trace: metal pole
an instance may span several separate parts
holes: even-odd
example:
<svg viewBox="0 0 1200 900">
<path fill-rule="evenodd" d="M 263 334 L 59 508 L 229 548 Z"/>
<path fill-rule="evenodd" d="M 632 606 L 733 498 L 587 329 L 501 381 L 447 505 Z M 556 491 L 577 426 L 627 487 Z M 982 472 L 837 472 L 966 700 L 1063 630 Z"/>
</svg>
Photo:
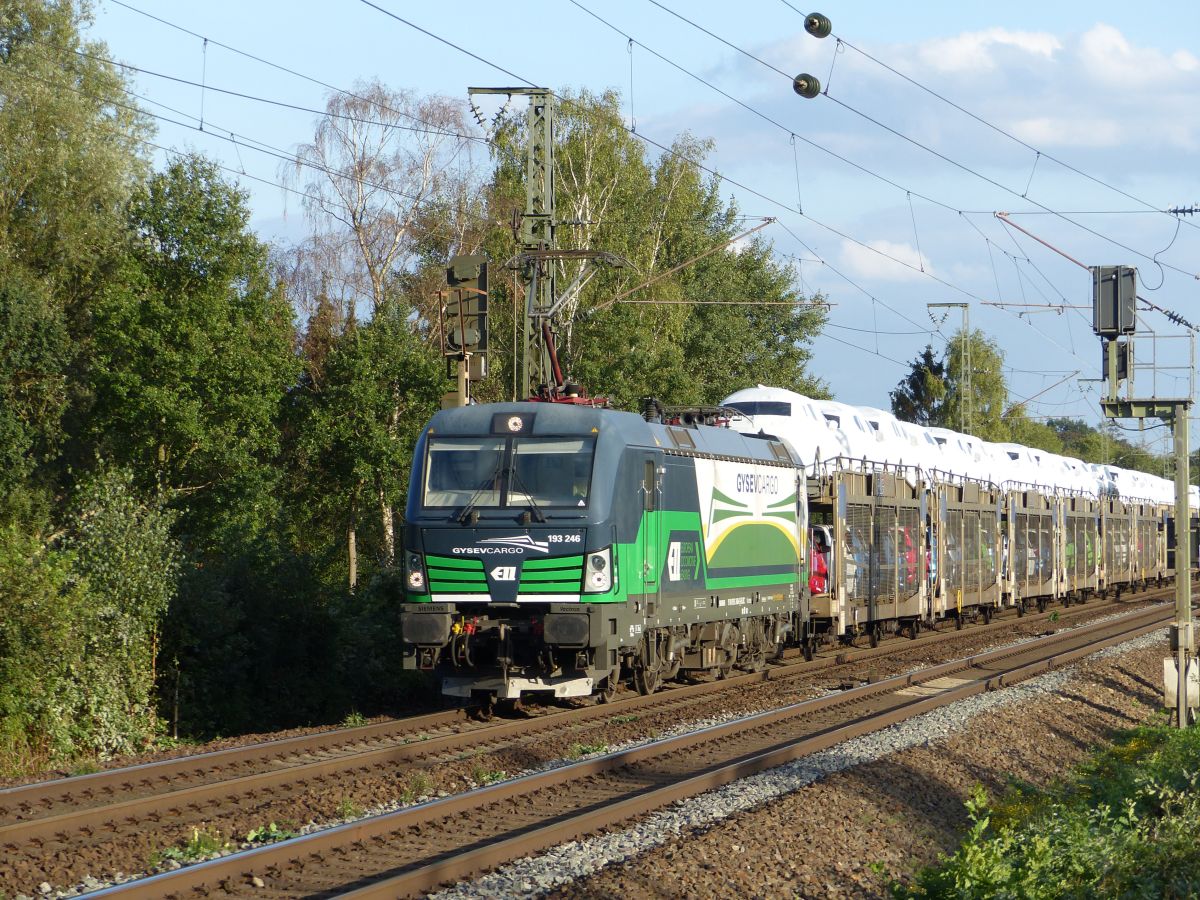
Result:
<svg viewBox="0 0 1200 900">
<path fill-rule="evenodd" d="M 1173 421 L 1176 468 L 1175 489 L 1176 493 L 1175 562 L 1176 597 L 1176 662 L 1178 671 L 1177 690 L 1177 711 L 1179 728 L 1189 725 L 1188 702 L 1188 662 L 1193 646 L 1193 628 L 1191 604 L 1190 551 L 1189 456 L 1189 402 L 1175 404 Z"/>
<path fill-rule="evenodd" d="M 972 343 L 969 322 L 969 305 L 965 303 L 962 305 L 963 319 L 963 328 L 965 337 L 966 379 L 967 419 L 966 433 L 973 433 L 973 396 L 971 387 L 972 381 L 971 347 Z"/>
<path fill-rule="evenodd" d="M 459 360 L 457 366 L 457 381 L 458 403 L 459 407 L 469 405 L 470 399 L 469 361 L 470 357 L 470 353 L 464 353 L 462 359 Z"/>
</svg>

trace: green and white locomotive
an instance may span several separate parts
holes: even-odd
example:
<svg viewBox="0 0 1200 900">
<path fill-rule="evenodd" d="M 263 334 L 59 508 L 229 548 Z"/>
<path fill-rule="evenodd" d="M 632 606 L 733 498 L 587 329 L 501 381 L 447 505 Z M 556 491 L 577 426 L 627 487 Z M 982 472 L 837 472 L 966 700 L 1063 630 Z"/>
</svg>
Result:
<svg viewBox="0 0 1200 900">
<path fill-rule="evenodd" d="M 560 697 L 610 695 L 627 676 L 643 694 L 683 672 L 722 674 L 764 665 L 808 621 L 806 484 L 803 468 L 782 441 L 703 424 L 703 415 L 685 416 L 676 425 L 585 404 L 520 402 L 461 407 L 436 413 L 416 447 L 404 534 L 406 603 L 401 613 L 406 667 L 437 673 L 448 696 L 511 700 L 538 691 Z"/>
</svg>

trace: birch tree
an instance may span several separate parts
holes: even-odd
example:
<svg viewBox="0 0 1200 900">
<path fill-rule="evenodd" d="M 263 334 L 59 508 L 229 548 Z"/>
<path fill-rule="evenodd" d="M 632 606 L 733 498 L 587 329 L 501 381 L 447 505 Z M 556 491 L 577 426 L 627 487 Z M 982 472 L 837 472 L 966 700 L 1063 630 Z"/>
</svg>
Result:
<svg viewBox="0 0 1200 900">
<path fill-rule="evenodd" d="M 330 94 L 312 141 L 296 148 L 296 161 L 283 173 L 291 185 L 305 194 L 302 204 L 313 229 L 312 237 L 293 252 L 292 284 L 299 304 L 336 301 L 340 307 L 338 319 L 345 332 L 352 332 L 359 320 L 400 312 L 414 330 L 425 330 L 431 312 L 412 291 L 421 278 L 422 265 L 432 239 L 449 253 L 471 251 L 468 241 L 473 160 L 462 104 L 440 97 L 423 97 L 373 81 L 356 85 L 354 92 Z M 367 483 L 380 517 L 382 564 L 392 566 L 395 559 L 395 514 L 388 472 L 376 469 Z M 407 386 L 394 381 L 389 387 L 392 397 L 383 426 L 393 440 L 399 440 Z M 347 510 L 347 556 L 357 558 L 358 489 L 344 497 Z"/>
</svg>

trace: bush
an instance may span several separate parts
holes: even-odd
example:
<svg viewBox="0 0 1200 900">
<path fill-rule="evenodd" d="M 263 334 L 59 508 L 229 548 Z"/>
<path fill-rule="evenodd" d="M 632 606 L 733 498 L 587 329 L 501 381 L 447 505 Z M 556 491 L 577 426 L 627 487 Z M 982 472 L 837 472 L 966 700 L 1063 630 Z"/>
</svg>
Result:
<svg viewBox="0 0 1200 900">
<path fill-rule="evenodd" d="M 8 770 L 19 770 L 81 756 L 101 756 L 135 750 L 151 739 L 155 729 L 153 691 L 159 622 L 174 591 L 177 547 L 169 535 L 170 520 L 158 501 L 139 498 L 127 473 L 104 469 L 79 489 L 66 531 L 59 544 L 10 526 L 0 531 L 0 752 Z"/>
<path fill-rule="evenodd" d="M 100 755 L 130 751 L 151 740 L 156 727 L 154 695 L 160 623 L 175 592 L 179 569 L 179 547 L 171 535 L 172 516 L 165 511 L 161 497 L 140 498 L 128 471 L 103 468 L 78 491 L 65 547 L 72 552 L 75 577 L 87 588 L 85 655 L 77 667 L 78 679 L 87 688 L 78 714 L 85 729 L 87 748 Z"/>
<path fill-rule="evenodd" d="M 72 580 L 71 555 L 49 550 L 39 538 L 21 533 L 15 525 L 0 530 L 0 752 L 4 761 L 3 768 L 11 773 L 35 768 L 53 759 L 67 758 L 75 753 L 80 742 L 74 715 L 81 699 L 80 686 L 72 673 L 75 665 L 82 661 L 85 638 L 76 614 L 86 607 L 86 596 L 81 586 Z"/>
<path fill-rule="evenodd" d="M 1146 727 L 1123 734 L 1113 748 L 1097 753 L 1075 776 L 1046 792 L 1014 788 L 996 804 L 979 787 L 966 804 L 973 826 L 959 850 L 936 867 L 922 871 L 911 886 L 892 884 L 894 897 L 925 897 L 1185 897 L 1200 894 L 1200 793 L 1200 730 Z"/>
</svg>

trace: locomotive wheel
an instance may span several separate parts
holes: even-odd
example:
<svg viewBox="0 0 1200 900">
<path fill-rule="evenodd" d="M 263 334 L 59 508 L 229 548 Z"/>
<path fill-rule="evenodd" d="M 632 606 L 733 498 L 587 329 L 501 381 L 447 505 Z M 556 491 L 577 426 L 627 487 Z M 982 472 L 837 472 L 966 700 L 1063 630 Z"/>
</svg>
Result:
<svg viewBox="0 0 1200 900">
<path fill-rule="evenodd" d="M 598 703 L 605 704 L 613 702 L 620 686 L 619 673 L 620 675 L 620 667 L 618 666 L 613 668 L 608 677 L 605 679 L 604 684 L 596 693 Z"/>
<path fill-rule="evenodd" d="M 649 695 L 653 693 L 658 689 L 660 682 L 660 673 L 658 669 L 651 669 L 640 666 L 634 670 L 634 682 L 638 692 L 642 695 Z"/>
</svg>

